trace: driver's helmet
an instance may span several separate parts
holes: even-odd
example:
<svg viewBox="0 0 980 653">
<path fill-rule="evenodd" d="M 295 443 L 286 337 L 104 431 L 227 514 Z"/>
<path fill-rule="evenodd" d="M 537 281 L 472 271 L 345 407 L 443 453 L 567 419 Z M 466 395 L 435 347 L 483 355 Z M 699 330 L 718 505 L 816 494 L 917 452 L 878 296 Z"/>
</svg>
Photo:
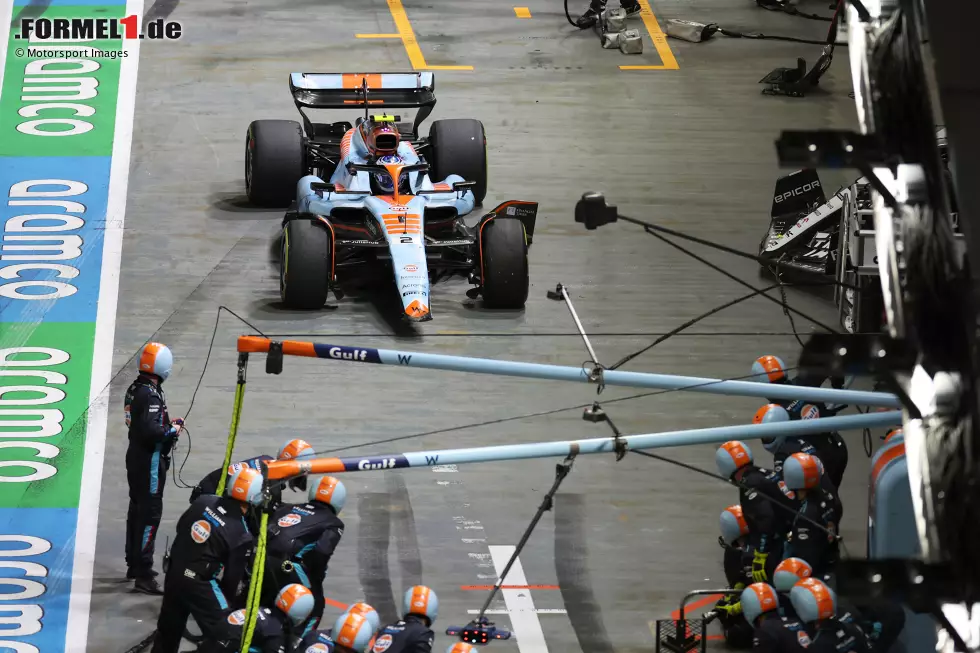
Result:
<svg viewBox="0 0 980 653">
<path fill-rule="evenodd" d="M 376 172 L 372 173 L 375 182 L 382 193 L 387 194 L 394 193 L 394 181 L 388 172 Z M 376 162 L 378 165 L 391 164 L 397 164 L 403 162 L 402 158 L 394 154 L 379 157 Z"/>
<path fill-rule="evenodd" d="M 360 127 L 362 136 L 369 153 L 373 157 L 378 157 L 386 155 L 392 155 L 396 153 L 400 142 L 400 135 L 393 116 L 373 116 L 362 123 Z"/>
</svg>

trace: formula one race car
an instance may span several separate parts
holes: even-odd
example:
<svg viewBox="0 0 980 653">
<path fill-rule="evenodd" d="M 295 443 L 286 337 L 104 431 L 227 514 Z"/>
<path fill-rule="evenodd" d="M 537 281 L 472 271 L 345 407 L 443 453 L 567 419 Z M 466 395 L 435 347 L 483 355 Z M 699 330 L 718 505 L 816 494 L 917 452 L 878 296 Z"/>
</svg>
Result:
<svg viewBox="0 0 980 653">
<path fill-rule="evenodd" d="M 508 200 L 469 226 L 462 219 L 484 200 L 487 188 L 486 140 L 482 123 L 469 118 L 433 121 L 427 138 L 418 136 L 419 126 L 436 104 L 433 73 L 292 73 L 289 80 L 291 93 L 304 122 L 261 119 L 250 123 L 246 140 L 246 188 L 249 201 L 260 206 L 290 207 L 283 220 L 280 265 L 280 295 L 286 307 L 309 309 L 322 307 L 330 290 L 341 299 L 340 283 L 368 267 L 390 263 L 408 321 L 430 320 L 429 284 L 461 273 L 476 287 L 466 292 L 471 299 L 481 295 L 487 308 L 522 308 L 529 289 L 527 252 L 533 236 L 538 203 Z M 365 114 L 354 122 L 312 123 L 303 109 L 362 109 Z M 413 123 L 405 123 L 388 109 L 419 107 Z M 370 115 L 372 109 L 386 112 Z"/>
<path fill-rule="evenodd" d="M 834 294 L 842 326 L 849 332 L 878 332 L 884 323 L 883 307 L 878 269 L 871 187 L 864 177 L 838 190 L 828 201 L 825 195 L 817 172 L 812 169 L 803 169 L 779 178 L 776 182 L 768 231 L 760 243 L 759 256 L 763 261 L 766 269 L 778 277 L 798 278 L 836 283 Z M 966 247 L 958 226 L 958 211 L 952 182 L 947 169 L 947 189 L 958 248 Z M 948 159 L 945 130 L 937 134 L 939 150 L 944 162 Z"/>
</svg>

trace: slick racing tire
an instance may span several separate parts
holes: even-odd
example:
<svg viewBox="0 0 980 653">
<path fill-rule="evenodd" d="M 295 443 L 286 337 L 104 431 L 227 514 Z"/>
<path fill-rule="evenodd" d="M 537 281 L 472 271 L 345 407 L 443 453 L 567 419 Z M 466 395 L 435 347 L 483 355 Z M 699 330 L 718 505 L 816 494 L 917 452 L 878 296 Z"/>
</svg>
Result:
<svg viewBox="0 0 980 653">
<path fill-rule="evenodd" d="M 280 266 L 280 297 L 285 308 L 308 310 L 319 309 L 325 304 L 331 281 L 333 257 L 333 244 L 330 229 L 314 216 L 302 216 L 287 222 L 283 230 Z"/>
<path fill-rule="evenodd" d="M 524 308 L 529 291 L 529 274 L 526 239 L 523 223 L 519 220 L 511 218 L 497 218 L 488 221 L 482 226 L 480 239 L 481 249 L 480 256 L 482 268 L 482 294 L 486 308 L 511 309 Z"/>
<path fill-rule="evenodd" d="M 430 154 L 427 158 L 431 166 L 430 179 L 434 182 L 440 182 L 453 173 L 460 176 L 465 180 L 477 183 L 472 189 L 477 206 L 482 204 L 487 192 L 487 170 L 486 139 L 482 122 L 474 119 L 448 119 L 432 122 L 429 132 Z"/>
<path fill-rule="evenodd" d="M 250 124 L 246 135 L 245 172 L 246 194 L 251 203 L 258 206 L 274 208 L 286 208 L 295 199 L 297 182 L 304 174 L 304 149 L 302 128 L 298 122 L 286 120 L 257 120 Z"/>
</svg>

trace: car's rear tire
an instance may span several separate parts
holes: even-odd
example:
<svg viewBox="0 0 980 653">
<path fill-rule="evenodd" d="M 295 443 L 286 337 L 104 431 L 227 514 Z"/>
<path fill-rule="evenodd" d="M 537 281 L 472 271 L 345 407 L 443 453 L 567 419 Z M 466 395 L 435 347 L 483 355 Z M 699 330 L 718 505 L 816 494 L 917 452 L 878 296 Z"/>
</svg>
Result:
<svg viewBox="0 0 980 653">
<path fill-rule="evenodd" d="M 481 236 L 482 294 L 486 308 L 509 309 L 524 308 L 529 292 L 529 274 L 526 238 L 523 223 L 519 220 L 511 218 L 495 218 L 483 225 Z"/>
<path fill-rule="evenodd" d="M 430 152 L 427 158 L 431 166 L 431 178 L 434 182 L 441 181 L 451 174 L 459 175 L 467 181 L 473 181 L 477 183 L 472 189 L 477 205 L 482 204 L 487 192 L 488 173 L 485 130 L 481 121 L 473 119 L 448 119 L 432 122 L 429 133 Z"/>
<path fill-rule="evenodd" d="M 302 128 L 298 122 L 287 120 L 257 120 L 250 124 L 246 135 L 245 174 L 247 197 L 252 204 L 265 207 L 288 207 L 295 198 L 297 181 L 304 175 L 304 149 Z"/>
<path fill-rule="evenodd" d="M 283 230 L 280 264 L 280 294 L 283 305 L 288 308 L 308 310 L 321 308 L 325 304 L 331 281 L 333 262 L 333 244 L 330 229 L 314 216 L 303 216 L 288 221 Z"/>
</svg>

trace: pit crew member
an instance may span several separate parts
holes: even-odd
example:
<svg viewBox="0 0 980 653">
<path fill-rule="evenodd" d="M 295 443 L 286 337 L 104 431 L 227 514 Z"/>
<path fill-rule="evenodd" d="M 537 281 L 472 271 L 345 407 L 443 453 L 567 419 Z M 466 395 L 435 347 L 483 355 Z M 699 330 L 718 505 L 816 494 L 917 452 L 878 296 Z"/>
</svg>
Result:
<svg viewBox="0 0 980 653">
<path fill-rule="evenodd" d="M 372 649 L 373 653 L 431 653 L 434 636 L 431 626 L 437 617 L 439 604 L 436 592 L 425 586 L 414 586 L 406 591 L 403 602 L 403 618 L 398 621 L 383 628 L 377 636 Z"/>
</svg>

